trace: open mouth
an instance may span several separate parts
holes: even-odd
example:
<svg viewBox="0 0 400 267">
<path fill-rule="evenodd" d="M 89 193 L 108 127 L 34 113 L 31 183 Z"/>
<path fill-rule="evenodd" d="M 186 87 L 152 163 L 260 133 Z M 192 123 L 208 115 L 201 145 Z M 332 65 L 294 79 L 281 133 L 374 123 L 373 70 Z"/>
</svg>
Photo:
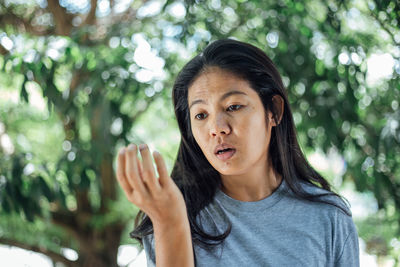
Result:
<svg viewBox="0 0 400 267">
<path fill-rule="evenodd" d="M 219 159 L 224 160 L 230 159 L 235 153 L 236 151 L 236 149 L 228 148 L 226 149 L 222 149 L 217 151 L 216 155 Z"/>
<path fill-rule="evenodd" d="M 235 149 L 228 148 L 227 149 L 223 149 L 218 151 L 217 154 L 222 154 L 233 150 Z"/>
</svg>

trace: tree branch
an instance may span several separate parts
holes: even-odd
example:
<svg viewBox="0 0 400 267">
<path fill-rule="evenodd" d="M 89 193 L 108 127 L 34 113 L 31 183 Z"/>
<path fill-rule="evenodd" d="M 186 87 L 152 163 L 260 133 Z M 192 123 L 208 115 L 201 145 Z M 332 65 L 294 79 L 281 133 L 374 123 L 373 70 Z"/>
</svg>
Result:
<svg viewBox="0 0 400 267">
<path fill-rule="evenodd" d="M 52 251 L 46 249 L 46 248 L 38 246 L 26 244 L 19 241 L 1 237 L 0 239 L 0 243 L 11 246 L 17 247 L 28 250 L 41 253 L 49 257 L 55 261 L 57 262 L 61 262 L 67 265 L 68 266 L 77 266 L 77 263 L 66 258 L 62 255 Z"/>
<path fill-rule="evenodd" d="M 89 248 L 92 246 L 89 240 L 79 232 L 80 226 L 79 226 L 75 215 L 70 213 L 66 213 L 55 211 L 51 212 L 52 218 L 52 222 L 57 225 L 61 227 L 73 237 L 77 240 L 80 246 L 80 250 L 84 251 L 90 254 L 91 252 Z"/>
<path fill-rule="evenodd" d="M 49 0 L 47 1 L 48 5 L 48 9 L 53 15 L 54 20 L 56 25 L 56 34 L 66 36 L 70 36 L 70 35 L 72 28 L 72 23 L 73 15 L 66 12 L 65 8 L 63 8 L 60 4 L 58 0 Z"/>
<path fill-rule="evenodd" d="M 79 70 L 76 70 L 73 75 L 71 80 L 70 85 L 69 99 L 71 100 L 76 96 L 76 92 L 75 91 L 80 84 L 81 84 L 83 79 L 88 78 L 89 76 L 87 72 L 83 72 Z"/>
<path fill-rule="evenodd" d="M 76 232 L 77 225 L 75 219 L 73 215 L 69 213 L 64 213 L 57 211 L 53 211 L 52 213 L 51 211 L 52 219 L 53 223 L 58 225 L 63 228 L 64 228 L 69 231 L 70 234 L 75 237 L 80 235 Z"/>
<path fill-rule="evenodd" d="M 103 156 L 102 160 L 100 164 L 101 189 L 102 198 L 101 199 L 101 207 L 100 207 L 102 212 L 109 212 L 107 207 L 106 204 L 106 200 L 110 199 L 115 201 L 116 197 L 116 180 L 112 166 L 112 157 L 111 153 L 104 153 Z"/>
<path fill-rule="evenodd" d="M 9 53 L 9 52 L 5 47 L 0 44 L 0 54 L 4 56 L 5 55 Z"/>
<path fill-rule="evenodd" d="M 54 34 L 54 31 L 50 28 L 38 27 L 34 27 L 31 23 L 31 21 L 20 17 L 13 13 L 10 9 L 11 8 L 6 8 L 6 13 L 1 15 L 0 16 L 0 25 L 11 25 L 15 27 L 20 28 L 22 27 L 25 31 L 26 32 L 36 36 L 44 36 Z"/>
<path fill-rule="evenodd" d="M 396 42 L 396 40 L 393 33 L 391 31 L 377 16 L 375 13 L 371 11 L 370 13 L 373 18 L 378 22 L 382 29 L 383 29 L 388 33 L 394 44 L 399 45 L 400 43 Z"/>
<path fill-rule="evenodd" d="M 112 17 L 114 14 L 114 3 L 115 5 L 114 0 L 109 0 L 111 13 Z"/>
<path fill-rule="evenodd" d="M 377 14 L 376 14 L 371 10 L 370 14 L 379 24 L 390 36 L 394 44 L 398 45 L 400 44 L 398 41 L 397 43 L 393 33 L 392 32 L 387 26 L 387 25 L 378 18 Z M 380 4 L 375 0 L 374 2 L 376 7 L 380 7 Z"/>
<path fill-rule="evenodd" d="M 112 13 L 114 15 L 110 16 L 107 16 L 103 18 L 103 21 L 105 21 L 105 24 L 109 24 L 114 25 L 122 22 L 131 20 L 134 18 L 136 18 L 137 10 L 130 7 L 122 13 L 118 14 Z M 115 1 L 110 1 L 110 8 L 113 8 L 114 4 L 112 3 Z M 142 6 L 147 2 L 150 0 L 142 0 Z"/>
<path fill-rule="evenodd" d="M 80 27 L 87 25 L 94 25 L 96 21 L 96 16 L 95 16 L 97 5 L 97 0 L 91 0 L 91 8 L 84 22 L 84 23 L 81 24 Z"/>
</svg>

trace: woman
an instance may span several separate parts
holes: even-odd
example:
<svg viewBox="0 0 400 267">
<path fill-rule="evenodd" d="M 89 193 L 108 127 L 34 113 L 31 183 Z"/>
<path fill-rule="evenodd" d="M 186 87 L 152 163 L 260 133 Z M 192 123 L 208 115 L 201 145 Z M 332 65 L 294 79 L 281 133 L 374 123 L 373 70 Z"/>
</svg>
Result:
<svg viewBox="0 0 400 267">
<path fill-rule="evenodd" d="M 117 177 L 129 200 L 141 209 L 131 236 L 142 242 L 146 251 L 149 266 L 186 266 L 359 266 L 358 251 L 358 236 L 348 207 L 340 197 L 331 191 L 328 182 L 309 165 L 297 142 L 295 128 L 287 96 L 280 75 L 266 54 L 252 45 L 233 40 L 219 40 L 208 45 L 203 52 L 187 63 L 177 77 L 173 90 L 173 98 L 176 116 L 182 137 L 176 162 L 170 178 L 161 155 L 153 152 L 159 178 L 155 174 L 150 153 L 146 145 L 138 146 L 144 163 L 137 159 L 137 148 L 133 144 L 121 150 L 118 157 Z"/>
</svg>

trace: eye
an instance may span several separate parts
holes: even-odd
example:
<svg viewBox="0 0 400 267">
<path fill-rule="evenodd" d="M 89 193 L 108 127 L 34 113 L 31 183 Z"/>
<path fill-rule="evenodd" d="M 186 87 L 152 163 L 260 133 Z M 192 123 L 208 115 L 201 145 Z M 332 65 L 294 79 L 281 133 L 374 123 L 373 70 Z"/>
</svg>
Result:
<svg viewBox="0 0 400 267">
<path fill-rule="evenodd" d="M 234 111 L 238 110 L 242 108 L 242 105 L 230 105 L 227 109 L 227 111 Z"/>
<path fill-rule="evenodd" d="M 208 116 L 204 113 L 200 113 L 196 115 L 195 114 L 195 119 L 200 120 L 202 120 L 206 118 Z"/>
</svg>

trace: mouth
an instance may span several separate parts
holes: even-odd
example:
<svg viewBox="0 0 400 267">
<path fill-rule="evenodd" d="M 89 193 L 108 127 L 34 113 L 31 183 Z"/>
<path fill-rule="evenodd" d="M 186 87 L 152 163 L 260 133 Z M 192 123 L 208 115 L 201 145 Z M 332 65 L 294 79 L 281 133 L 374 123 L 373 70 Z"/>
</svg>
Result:
<svg viewBox="0 0 400 267">
<path fill-rule="evenodd" d="M 230 159 L 236 153 L 236 149 L 232 148 L 226 148 L 224 149 L 218 149 L 216 153 L 214 154 L 218 157 L 217 158 L 224 161 Z"/>
</svg>

